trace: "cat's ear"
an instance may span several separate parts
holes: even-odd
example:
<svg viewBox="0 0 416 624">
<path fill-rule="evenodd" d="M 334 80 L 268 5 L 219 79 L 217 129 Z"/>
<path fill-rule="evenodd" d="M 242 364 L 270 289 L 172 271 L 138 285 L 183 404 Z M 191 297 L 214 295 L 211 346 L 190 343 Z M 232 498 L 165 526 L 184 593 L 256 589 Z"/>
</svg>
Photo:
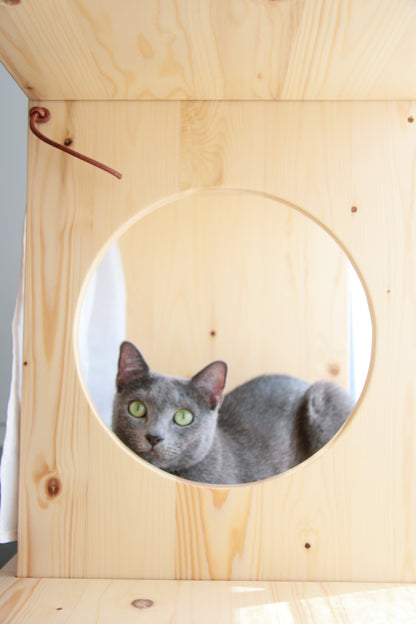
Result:
<svg viewBox="0 0 416 624">
<path fill-rule="evenodd" d="M 138 381 L 149 374 L 150 369 L 140 352 L 132 343 L 126 341 L 121 344 L 118 365 L 118 371 L 116 381 L 117 390 L 120 391 L 131 383 Z"/>
<path fill-rule="evenodd" d="M 213 409 L 220 406 L 223 400 L 223 392 L 225 387 L 227 375 L 227 364 L 222 361 L 215 361 L 207 366 L 191 378 L 191 382 L 208 401 L 211 409 Z"/>
</svg>

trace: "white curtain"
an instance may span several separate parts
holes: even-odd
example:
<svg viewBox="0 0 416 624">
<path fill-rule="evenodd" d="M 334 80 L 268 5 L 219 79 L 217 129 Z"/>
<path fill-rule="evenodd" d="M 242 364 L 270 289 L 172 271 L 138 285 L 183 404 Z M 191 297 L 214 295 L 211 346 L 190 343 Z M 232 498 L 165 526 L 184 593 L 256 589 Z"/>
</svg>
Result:
<svg viewBox="0 0 416 624">
<path fill-rule="evenodd" d="M 81 364 L 85 380 L 94 404 L 106 424 L 111 426 L 112 403 L 115 391 L 115 383 L 119 350 L 120 343 L 126 338 L 126 292 L 123 268 L 118 246 L 114 244 L 106 254 L 94 274 L 88 287 L 82 307 L 79 330 L 79 348 Z"/>
<path fill-rule="evenodd" d="M 19 464 L 20 429 L 21 397 L 22 365 L 23 331 L 23 303 L 24 281 L 25 249 L 26 234 L 24 227 L 23 238 L 22 261 L 21 266 L 19 287 L 12 324 L 13 354 L 11 385 L 7 410 L 6 429 L 0 468 L 1 502 L 0 509 L 0 543 L 5 543 L 17 540 L 18 496 Z"/>
<path fill-rule="evenodd" d="M 357 401 L 361 394 L 366 380 L 370 364 L 372 344 L 372 325 L 370 313 L 365 292 L 361 282 L 356 272 L 350 264 L 349 276 L 350 310 L 350 393 Z"/>
</svg>

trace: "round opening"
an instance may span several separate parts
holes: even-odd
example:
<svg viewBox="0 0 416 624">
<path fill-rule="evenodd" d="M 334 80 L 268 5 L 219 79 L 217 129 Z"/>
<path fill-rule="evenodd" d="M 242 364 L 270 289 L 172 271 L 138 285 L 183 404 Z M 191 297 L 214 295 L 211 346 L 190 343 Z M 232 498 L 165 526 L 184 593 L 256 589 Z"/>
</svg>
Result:
<svg viewBox="0 0 416 624">
<path fill-rule="evenodd" d="M 80 367 L 91 401 L 103 420 L 144 464 L 193 481 L 220 484 L 255 482 L 279 474 L 304 461 L 329 442 L 345 423 L 364 387 L 371 358 L 372 338 L 371 321 L 367 299 L 361 282 L 347 255 L 323 227 L 287 202 L 252 192 L 219 190 L 189 194 L 142 213 L 119 232 L 94 265 L 80 301 L 77 337 Z"/>
</svg>

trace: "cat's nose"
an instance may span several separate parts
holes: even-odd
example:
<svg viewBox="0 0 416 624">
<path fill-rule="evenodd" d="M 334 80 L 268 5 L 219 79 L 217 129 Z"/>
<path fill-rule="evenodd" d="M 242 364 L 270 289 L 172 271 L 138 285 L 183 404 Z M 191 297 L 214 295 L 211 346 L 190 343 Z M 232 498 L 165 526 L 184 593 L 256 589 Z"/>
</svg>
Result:
<svg viewBox="0 0 416 624">
<path fill-rule="evenodd" d="M 148 434 L 147 433 L 146 438 L 152 446 L 154 446 L 164 439 L 160 436 Z"/>
</svg>

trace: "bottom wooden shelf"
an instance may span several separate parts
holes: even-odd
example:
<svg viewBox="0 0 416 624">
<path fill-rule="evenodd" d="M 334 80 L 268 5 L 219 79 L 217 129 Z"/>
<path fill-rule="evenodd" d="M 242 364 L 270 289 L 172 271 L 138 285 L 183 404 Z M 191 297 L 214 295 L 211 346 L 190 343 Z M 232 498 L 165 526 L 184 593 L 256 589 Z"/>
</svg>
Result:
<svg viewBox="0 0 416 624">
<path fill-rule="evenodd" d="M 226 624 L 271 623 L 276 624 L 311 623 L 328 624 L 333 622 L 357 624 L 403 622 L 416 622 L 416 585 L 371 583 L 263 582 L 111 580 L 23 579 L 15 578 L 15 561 L 13 560 L 0 571 L 0 622 L 18 624 L 109 624 L 114 622 L 152 624 Z"/>
</svg>

